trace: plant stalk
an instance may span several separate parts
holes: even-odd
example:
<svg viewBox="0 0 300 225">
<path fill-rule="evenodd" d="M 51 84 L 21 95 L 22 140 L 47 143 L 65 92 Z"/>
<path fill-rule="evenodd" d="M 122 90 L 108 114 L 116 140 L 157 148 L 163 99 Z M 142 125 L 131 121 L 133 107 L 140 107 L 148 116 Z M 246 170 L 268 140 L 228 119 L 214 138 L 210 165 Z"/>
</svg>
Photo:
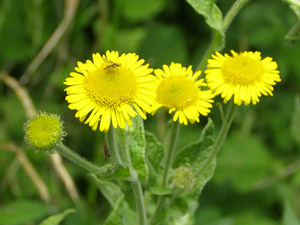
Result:
<svg viewBox="0 0 300 225">
<path fill-rule="evenodd" d="M 102 174 L 106 174 L 107 173 L 107 169 L 102 168 L 88 161 L 87 160 L 71 150 L 66 146 L 61 143 L 61 144 L 58 145 L 56 149 L 59 153 L 69 160 L 73 162 L 79 166 L 85 169 L 90 172 L 97 174 L 102 173 Z"/>
<path fill-rule="evenodd" d="M 137 172 L 135 170 L 132 165 L 131 159 L 130 150 L 128 147 L 128 145 L 126 145 L 125 151 L 125 155 L 124 160 L 125 164 L 130 168 L 131 175 L 132 177 L 131 186 L 134 196 L 136 204 L 137 213 L 138 217 L 138 224 L 141 225 L 145 225 L 147 224 L 146 211 L 144 201 L 144 196 L 142 188 L 140 182 L 138 178 Z"/>
<path fill-rule="evenodd" d="M 144 201 L 144 197 L 142 188 L 140 182 L 137 180 L 133 181 L 132 180 L 131 185 L 132 189 L 135 199 L 137 211 L 138 217 L 139 225 L 145 225 L 147 224 L 146 211 Z"/>
<path fill-rule="evenodd" d="M 169 142 L 168 148 L 165 157 L 165 164 L 163 172 L 162 184 L 163 188 L 168 186 L 168 177 L 170 170 L 172 167 L 173 159 L 174 157 L 176 140 L 179 132 L 179 122 L 173 122 L 172 125 L 171 132 L 171 136 Z M 161 195 L 158 199 L 157 205 L 154 213 L 151 219 L 149 224 L 151 225 L 155 225 L 156 224 L 160 214 L 164 207 L 166 201 L 166 197 Z"/>
<path fill-rule="evenodd" d="M 179 132 L 179 122 L 173 122 L 172 125 L 171 131 L 171 135 L 167 151 L 165 157 L 165 163 L 163 173 L 162 183 L 163 187 L 167 187 L 168 185 L 168 176 L 170 172 L 170 170 L 172 166 L 175 150 L 175 146 L 177 137 Z"/>
<path fill-rule="evenodd" d="M 147 224 L 146 213 L 144 202 L 144 197 L 143 192 L 137 173 L 133 167 L 132 164 L 131 159 L 130 150 L 126 142 L 125 145 L 126 146 L 124 149 L 120 149 L 117 142 L 116 129 L 112 128 L 110 128 L 110 129 L 106 136 L 106 140 L 108 145 L 110 155 L 111 155 L 113 162 L 117 163 L 118 164 L 124 164 L 129 167 L 132 179 L 130 181 L 133 194 L 135 199 L 138 218 L 138 224 L 141 225 L 145 225 Z"/>
<path fill-rule="evenodd" d="M 227 13 L 222 22 L 221 27 L 221 31 L 225 34 L 230 25 L 232 21 L 235 17 L 239 11 L 249 0 L 236 0 L 236 2 L 235 2 Z M 216 50 L 223 50 L 221 49 L 217 49 L 215 48 L 215 44 L 217 41 L 217 36 L 215 32 L 213 34 L 213 38 L 205 53 L 200 62 L 196 68 L 196 71 L 201 70 L 199 71 L 204 71 L 205 67 L 206 67 L 207 61 Z"/>
<path fill-rule="evenodd" d="M 221 129 L 215 142 L 213 146 L 212 150 L 210 154 L 207 158 L 202 167 L 200 168 L 195 177 L 199 177 L 205 170 L 211 162 L 216 156 L 222 146 L 227 135 L 229 129 L 232 123 L 233 118 L 237 107 L 233 102 L 233 100 L 231 100 L 229 104 L 229 107 L 224 121 L 223 122 Z"/>
<path fill-rule="evenodd" d="M 119 147 L 117 143 L 116 131 L 112 126 L 106 134 L 105 132 L 106 142 L 108 146 L 108 150 L 114 164 L 115 163 L 120 165 L 123 164 L 122 154 L 121 153 Z"/>
<path fill-rule="evenodd" d="M 224 18 L 221 26 L 221 30 L 225 33 L 229 27 L 232 21 L 237 14 L 240 10 L 249 0 L 237 0 L 232 6 Z"/>
</svg>

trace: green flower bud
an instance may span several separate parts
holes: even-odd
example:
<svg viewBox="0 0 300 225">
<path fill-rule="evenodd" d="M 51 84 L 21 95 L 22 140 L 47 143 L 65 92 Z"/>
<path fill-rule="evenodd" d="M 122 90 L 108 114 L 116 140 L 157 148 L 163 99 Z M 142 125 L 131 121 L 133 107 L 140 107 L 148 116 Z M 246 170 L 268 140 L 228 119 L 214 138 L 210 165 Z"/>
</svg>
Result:
<svg viewBox="0 0 300 225">
<path fill-rule="evenodd" d="M 26 122 L 24 126 L 25 136 L 25 141 L 33 148 L 37 150 L 51 151 L 55 147 L 62 142 L 63 138 L 66 134 L 64 130 L 63 124 L 58 115 L 45 113 L 40 113 L 40 114 L 31 119 Z"/>
<path fill-rule="evenodd" d="M 194 187 L 196 180 L 193 174 L 192 168 L 190 167 L 180 166 L 179 168 L 175 169 L 174 174 L 174 184 L 175 186 L 183 189 L 186 191 L 190 191 Z"/>
</svg>

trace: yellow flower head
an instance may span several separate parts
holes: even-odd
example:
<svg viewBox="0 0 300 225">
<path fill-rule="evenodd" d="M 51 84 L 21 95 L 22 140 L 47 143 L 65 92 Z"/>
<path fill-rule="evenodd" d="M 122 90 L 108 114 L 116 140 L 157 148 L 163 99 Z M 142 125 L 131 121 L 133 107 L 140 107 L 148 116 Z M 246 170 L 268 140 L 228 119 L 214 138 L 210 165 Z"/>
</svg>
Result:
<svg viewBox="0 0 300 225">
<path fill-rule="evenodd" d="M 206 72 L 206 80 L 209 87 L 214 91 L 215 95 L 221 94 L 221 96 L 226 104 L 233 96 L 235 104 L 240 105 L 244 102 L 245 106 L 252 102 L 254 105 L 258 102 L 261 95 L 272 95 L 273 87 L 276 83 L 281 81 L 277 67 L 277 63 L 271 60 L 273 58 L 267 57 L 261 60 L 261 53 L 256 51 L 256 52 L 249 51 L 238 53 L 231 50 L 232 56 L 225 54 L 224 56 L 217 52 L 211 57 L 214 59 L 209 59 Z"/>
<path fill-rule="evenodd" d="M 116 51 L 108 51 L 102 56 L 98 53 L 93 55 L 93 62 L 89 60 L 84 63 L 78 62 L 78 67 L 74 67 L 77 72 L 70 72 L 71 77 L 66 78 L 64 84 L 70 86 L 65 89 L 67 93 L 66 99 L 69 103 L 69 108 L 73 110 L 77 110 L 76 116 L 82 123 L 85 119 L 85 124 L 88 124 L 95 131 L 100 123 L 99 130 L 108 132 L 111 122 L 114 128 L 120 127 L 124 129 L 127 123 L 130 127 L 132 124 L 131 118 L 139 114 L 142 118 L 146 119 L 145 112 L 151 112 L 155 96 L 154 89 L 155 85 L 154 80 L 154 76 L 150 74 L 153 70 L 148 68 L 148 64 L 143 66 L 144 60 L 139 60 L 137 55 L 133 53 L 119 55 Z"/>
<path fill-rule="evenodd" d="M 189 120 L 192 123 L 196 121 L 199 122 L 199 118 L 200 114 L 207 116 L 212 106 L 213 99 L 213 95 L 211 90 L 201 90 L 201 87 L 206 86 L 204 79 L 197 80 L 202 71 L 199 71 L 194 74 L 193 73 L 191 65 L 187 68 L 178 63 L 171 63 L 171 66 L 163 65 L 163 70 L 159 69 L 155 70 L 154 72 L 157 77 L 156 82 L 156 104 L 154 107 L 154 111 L 161 107 L 165 107 L 169 108 L 169 113 L 175 112 L 173 119 L 173 121 L 177 121 L 179 118 L 179 122 L 187 125 Z"/>
</svg>

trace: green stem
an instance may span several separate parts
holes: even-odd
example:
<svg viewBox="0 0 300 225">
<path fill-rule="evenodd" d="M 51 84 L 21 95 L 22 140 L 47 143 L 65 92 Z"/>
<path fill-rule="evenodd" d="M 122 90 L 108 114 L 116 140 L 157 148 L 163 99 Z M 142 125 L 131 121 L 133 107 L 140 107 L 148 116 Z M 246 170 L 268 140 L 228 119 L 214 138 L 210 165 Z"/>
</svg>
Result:
<svg viewBox="0 0 300 225">
<path fill-rule="evenodd" d="M 222 22 L 221 27 L 221 31 L 225 34 L 230 25 L 232 21 L 239 11 L 249 0 L 236 0 L 236 2 L 235 2 L 227 13 Z M 216 50 L 215 48 L 215 44 L 217 41 L 218 35 L 215 30 L 213 34 L 213 38 L 202 59 L 196 68 L 196 70 L 204 71 L 202 70 L 204 70 L 207 63 L 207 61 Z M 223 49 L 218 49 L 221 50 Z"/>
<path fill-rule="evenodd" d="M 108 148 L 109 153 L 111 157 L 113 163 L 120 164 L 118 165 L 123 164 L 122 155 L 120 151 L 119 147 L 117 143 L 116 135 L 116 131 L 115 129 L 111 127 L 107 133 L 105 133 L 106 141 Z"/>
<path fill-rule="evenodd" d="M 162 183 L 163 187 L 167 187 L 168 185 L 168 176 L 170 172 L 171 166 L 172 168 L 173 159 L 175 151 L 175 147 L 176 141 L 179 131 L 179 122 L 173 122 L 172 125 L 171 132 L 171 136 L 169 142 L 168 148 L 165 157 L 165 163 L 163 173 Z"/>
<path fill-rule="evenodd" d="M 229 107 L 224 121 L 223 122 L 222 126 L 217 138 L 211 151 L 209 156 L 207 158 L 202 167 L 200 168 L 195 177 L 199 177 L 205 170 L 210 164 L 211 162 L 216 156 L 222 146 L 232 122 L 234 116 L 235 110 L 238 107 L 232 102 L 234 101 L 230 101 Z"/>
<path fill-rule="evenodd" d="M 157 205 L 153 215 L 149 223 L 149 225 L 153 225 L 157 224 L 159 217 L 159 216 L 161 213 L 164 207 L 166 201 L 166 197 L 162 196 L 159 196 L 157 203 Z"/>
<path fill-rule="evenodd" d="M 213 38 L 210 44 L 205 53 L 200 62 L 196 68 L 196 71 L 204 71 L 205 67 L 206 67 L 207 61 L 211 56 L 212 54 L 215 50 L 215 43 L 217 40 L 215 32 L 213 34 Z"/>
<path fill-rule="evenodd" d="M 140 182 L 139 182 L 137 173 L 133 167 L 132 165 L 130 151 L 127 144 L 125 142 L 125 147 L 124 149 L 120 149 L 117 142 L 116 129 L 112 128 L 110 128 L 110 129 L 106 136 L 106 140 L 108 145 L 110 155 L 111 155 L 113 162 L 117 163 L 118 164 L 124 164 L 129 167 L 130 171 L 132 177 L 130 181 L 132 190 L 134 195 L 138 217 L 138 224 L 141 225 L 146 225 L 147 223 L 146 216 L 146 212 L 144 203 L 144 199 L 143 192 Z"/>
<path fill-rule="evenodd" d="M 240 10 L 249 0 L 237 0 L 232 6 L 228 12 L 223 20 L 221 27 L 221 30 L 225 33 L 230 25 L 232 21 L 237 14 Z"/>
<path fill-rule="evenodd" d="M 137 180 L 131 182 L 131 185 L 135 199 L 137 211 L 138 217 L 139 225 L 145 225 L 147 224 L 146 213 L 144 202 L 144 197 L 142 188 L 140 182 Z"/>
<path fill-rule="evenodd" d="M 90 172 L 97 174 L 99 174 L 100 173 L 105 175 L 107 173 L 107 169 L 105 169 L 95 165 L 71 150 L 66 146 L 61 143 L 61 144 L 58 145 L 56 149 L 59 153 L 69 160 L 73 162 L 79 166 L 85 169 Z"/>
<path fill-rule="evenodd" d="M 165 157 L 165 164 L 163 172 L 162 184 L 163 188 L 168 186 L 168 178 L 169 172 L 172 167 L 173 159 L 175 151 L 175 147 L 176 141 L 179 131 L 179 123 L 177 122 L 173 122 L 172 125 L 171 132 L 171 136 L 169 142 L 168 148 Z M 157 205 L 154 213 L 151 219 L 149 224 L 151 225 L 155 225 L 158 221 L 157 221 L 164 207 L 166 201 L 166 197 L 161 195 L 158 199 Z"/>
<path fill-rule="evenodd" d="M 132 189 L 135 199 L 138 218 L 139 225 L 146 225 L 147 223 L 145 206 L 144 201 L 144 197 L 142 188 L 138 178 L 137 172 L 135 170 L 132 165 L 131 159 L 130 150 L 126 144 L 124 160 L 125 164 L 129 166 L 132 178 L 131 185 Z"/>
</svg>

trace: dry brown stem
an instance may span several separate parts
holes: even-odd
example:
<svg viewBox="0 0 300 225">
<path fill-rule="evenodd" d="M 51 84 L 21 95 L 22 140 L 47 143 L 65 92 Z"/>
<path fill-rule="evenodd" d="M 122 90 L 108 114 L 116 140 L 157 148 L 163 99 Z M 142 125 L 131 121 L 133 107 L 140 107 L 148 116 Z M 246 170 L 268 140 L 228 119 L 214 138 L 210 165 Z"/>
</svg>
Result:
<svg viewBox="0 0 300 225">
<path fill-rule="evenodd" d="M 36 109 L 35 109 L 31 99 L 28 94 L 27 90 L 14 78 L 2 72 L 0 72 L 0 81 L 2 80 L 4 83 L 14 91 L 22 103 L 28 118 L 31 118 L 37 114 L 37 113 Z M 51 154 L 51 160 L 53 165 L 56 172 L 63 182 L 65 186 L 68 193 L 76 205 L 79 206 L 80 200 L 75 184 L 66 168 L 65 167 L 61 159 L 61 156 L 57 153 L 55 154 Z"/>
<path fill-rule="evenodd" d="M 61 39 L 68 29 L 72 23 L 73 20 L 80 0 L 65 0 L 65 14 L 62 20 L 51 36 L 47 42 L 41 50 L 36 56 L 27 68 L 23 75 L 21 77 L 20 82 L 23 84 L 27 84 L 30 78 L 35 71 L 36 71 L 46 58 L 52 51 Z"/>
<path fill-rule="evenodd" d="M 50 196 L 46 185 L 40 177 L 36 171 L 34 167 L 28 159 L 23 150 L 23 149 L 13 143 L 9 142 L 7 143 L 0 143 L 0 150 L 6 150 L 14 153 L 17 157 L 18 161 L 23 167 L 26 172 L 31 179 L 37 189 L 40 196 L 42 200 L 48 203 L 51 201 Z"/>
</svg>

